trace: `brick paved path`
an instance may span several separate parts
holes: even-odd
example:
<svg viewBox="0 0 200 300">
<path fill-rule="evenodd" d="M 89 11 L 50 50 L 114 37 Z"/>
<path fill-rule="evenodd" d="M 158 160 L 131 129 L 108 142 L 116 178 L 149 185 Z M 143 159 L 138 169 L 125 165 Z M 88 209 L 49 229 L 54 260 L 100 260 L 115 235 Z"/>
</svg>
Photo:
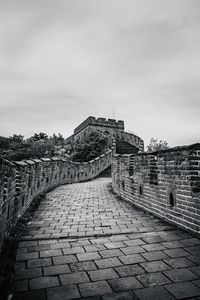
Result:
<svg viewBox="0 0 200 300">
<path fill-rule="evenodd" d="M 33 218 L 29 223 L 27 228 L 23 233 L 17 249 L 15 280 L 13 290 L 15 300 L 32 299 L 36 300 L 95 299 L 103 300 L 116 299 L 150 299 L 154 300 L 161 299 L 200 299 L 200 241 L 186 233 L 167 224 L 119 200 L 110 190 L 111 179 L 101 178 L 89 182 L 62 186 L 47 194 Z"/>
</svg>

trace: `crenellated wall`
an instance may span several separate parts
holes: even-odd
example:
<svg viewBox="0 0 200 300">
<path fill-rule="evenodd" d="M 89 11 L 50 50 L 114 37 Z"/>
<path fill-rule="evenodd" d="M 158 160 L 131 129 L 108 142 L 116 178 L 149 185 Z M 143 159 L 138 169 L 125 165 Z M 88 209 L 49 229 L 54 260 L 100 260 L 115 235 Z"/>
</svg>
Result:
<svg viewBox="0 0 200 300">
<path fill-rule="evenodd" d="M 200 143 L 188 146 L 178 147 L 151 153 L 139 153 L 135 155 L 115 155 L 112 162 L 112 184 L 114 192 L 123 199 L 131 202 L 135 205 L 168 221 L 200 235 Z"/>
<path fill-rule="evenodd" d="M 53 188 L 63 184 L 79 182 L 90 180 L 98 176 L 103 171 L 111 165 L 112 158 L 115 152 L 115 143 L 113 142 L 112 148 L 105 153 L 93 160 L 83 163 L 73 162 L 67 159 L 55 158 L 48 158 L 27 160 L 15 162 L 4 161 L 0 166 L 0 251 L 4 239 L 10 232 L 11 228 L 15 226 L 18 220 L 30 206 L 34 199 L 38 196 L 52 189 Z"/>
</svg>

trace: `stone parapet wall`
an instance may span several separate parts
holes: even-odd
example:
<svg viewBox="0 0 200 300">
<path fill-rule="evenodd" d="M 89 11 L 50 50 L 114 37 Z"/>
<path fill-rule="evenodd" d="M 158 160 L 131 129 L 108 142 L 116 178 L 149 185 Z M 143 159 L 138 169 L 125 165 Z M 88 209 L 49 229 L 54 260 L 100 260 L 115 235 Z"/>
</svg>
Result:
<svg viewBox="0 0 200 300">
<path fill-rule="evenodd" d="M 85 120 L 78 126 L 74 129 L 74 134 L 76 134 L 83 130 L 85 127 L 90 126 L 108 127 L 110 127 L 119 130 L 124 130 L 124 121 L 120 120 L 118 121 L 114 119 L 98 118 L 96 118 L 92 116 L 90 116 Z"/>
<path fill-rule="evenodd" d="M 131 145 L 136 146 L 134 147 L 138 148 L 139 152 L 143 152 L 144 150 L 144 141 L 138 136 L 132 133 L 127 132 L 123 131 L 120 131 L 116 132 L 116 142 L 118 141 L 122 141 L 127 142 Z"/>
<path fill-rule="evenodd" d="M 103 171 L 111 165 L 112 158 L 115 152 L 115 143 L 113 143 L 112 148 L 105 153 L 91 161 L 83 163 L 74 162 L 69 160 L 58 158 L 48 158 L 27 160 L 16 162 L 3 161 L 0 165 L 0 251 L 4 239 L 16 224 L 20 217 L 22 217 L 25 212 L 30 206 L 34 199 L 38 196 L 60 185 L 64 184 L 87 181 L 96 177 Z"/>
<path fill-rule="evenodd" d="M 200 234 L 200 144 L 173 148 L 157 152 L 147 153 L 139 153 L 135 155 L 115 155 L 112 164 L 112 184 L 114 192 L 124 200 L 132 202 L 134 205 L 154 214 L 157 216 L 183 228 L 192 231 L 193 233 Z"/>
</svg>

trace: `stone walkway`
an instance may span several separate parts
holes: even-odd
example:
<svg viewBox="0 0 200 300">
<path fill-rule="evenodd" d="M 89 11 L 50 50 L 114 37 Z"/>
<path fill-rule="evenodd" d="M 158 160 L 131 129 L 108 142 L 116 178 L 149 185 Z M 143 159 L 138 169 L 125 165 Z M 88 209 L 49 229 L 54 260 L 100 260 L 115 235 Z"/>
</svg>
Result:
<svg viewBox="0 0 200 300">
<path fill-rule="evenodd" d="M 107 178 L 100 178 L 89 182 L 62 186 L 47 194 L 23 233 L 18 245 L 15 268 L 15 279 L 12 299 L 19 300 L 44 300 L 89 299 L 93 300 L 126 299 L 156 300 L 181 299 L 200 299 L 200 241 L 179 229 L 173 227 L 152 216 L 145 213 L 118 199 L 111 191 L 111 180 Z"/>
</svg>

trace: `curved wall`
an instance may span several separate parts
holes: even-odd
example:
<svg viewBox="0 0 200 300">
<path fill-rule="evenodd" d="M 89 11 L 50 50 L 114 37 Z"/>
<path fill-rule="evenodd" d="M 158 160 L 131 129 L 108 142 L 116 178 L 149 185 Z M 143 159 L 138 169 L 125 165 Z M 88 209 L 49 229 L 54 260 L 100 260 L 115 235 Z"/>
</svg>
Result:
<svg viewBox="0 0 200 300">
<path fill-rule="evenodd" d="M 65 159 L 57 158 L 48 158 L 27 160 L 16 162 L 3 161 L 3 162 L 0 166 L 0 250 L 4 239 L 9 233 L 12 227 L 16 224 L 19 219 L 29 207 L 34 199 L 38 196 L 52 189 L 53 188 L 63 184 L 79 182 L 90 180 L 96 177 L 111 165 L 112 158 L 115 152 L 115 143 L 113 142 L 112 148 L 105 153 L 93 160 L 83 163 L 73 162 Z"/>
<path fill-rule="evenodd" d="M 112 184 L 114 192 L 124 200 L 129 201 L 135 205 L 168 221 L 200 235 L 200 144 L 193 144 L 195 145 L 179 147 L 152 153 L 139 153 L 135 155 L 115 155 L 112 162 Z"/>
</svg>

